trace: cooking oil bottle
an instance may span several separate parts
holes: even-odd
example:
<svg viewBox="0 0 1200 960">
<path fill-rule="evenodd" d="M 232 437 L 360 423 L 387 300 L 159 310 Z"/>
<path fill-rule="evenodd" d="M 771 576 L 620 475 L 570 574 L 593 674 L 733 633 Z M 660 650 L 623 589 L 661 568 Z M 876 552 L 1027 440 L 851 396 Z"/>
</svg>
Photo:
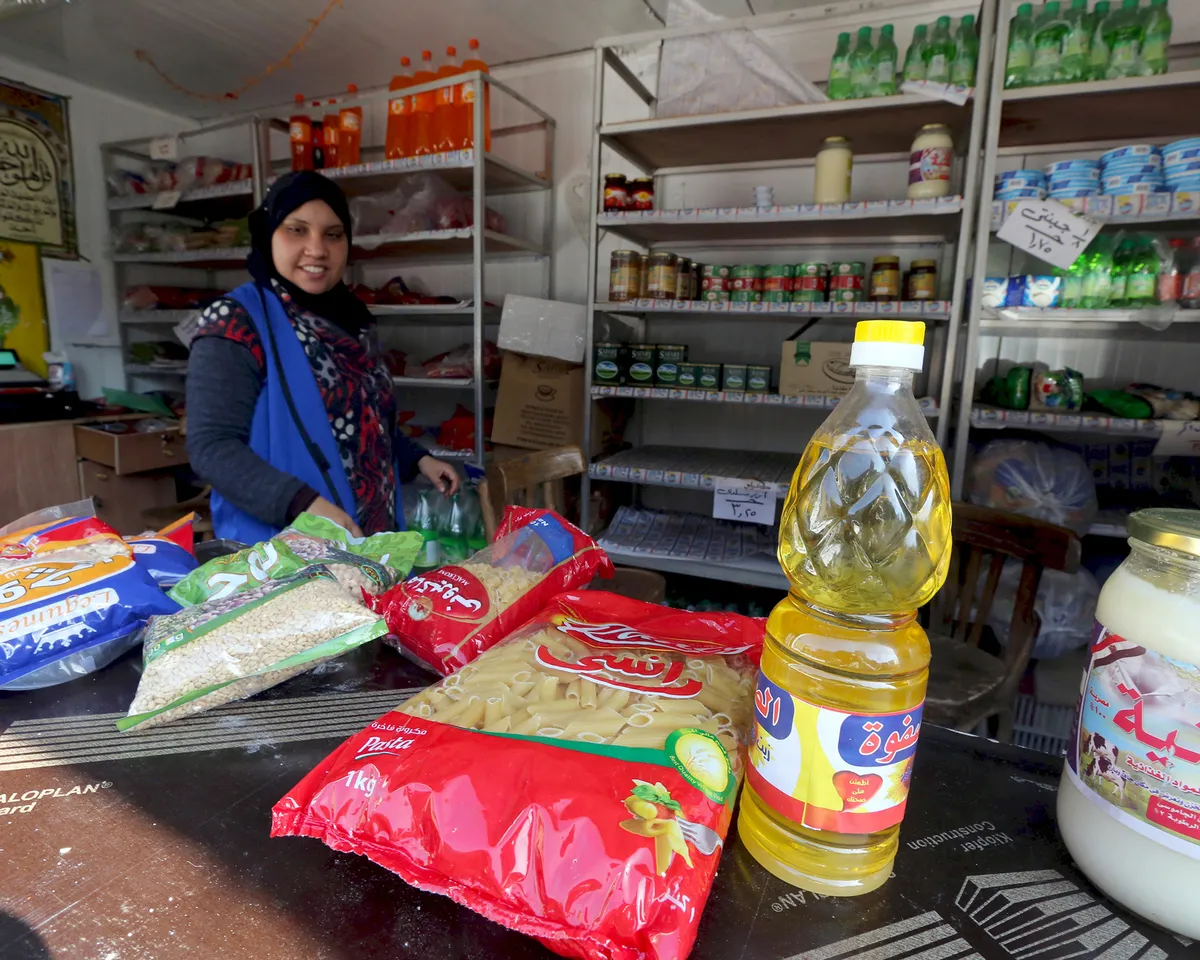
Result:
<svg viewBox="0 0 1200 960">
<path fill-rule="evenodd" d="M 889 877 L 897 849 L 921 718 L 930 657 L 928 641 L 914 614 L 945 582 L 951 547 L 950 495 L 945 460 L 912 393 L 913 372 L 922 369 L 924 323 L 877 319 L 858 323 L 850 362 L 857 374 L 852 390 L 811 439 L 797 467 L 783 508 L 778 556 L 792 589 L 771 613 L 755 696 L 755 735 L 737 828 L 743 844 L 768 871 L 793 885 L 824 894 L 850 896 L 875 890 Z"/>
</svg>

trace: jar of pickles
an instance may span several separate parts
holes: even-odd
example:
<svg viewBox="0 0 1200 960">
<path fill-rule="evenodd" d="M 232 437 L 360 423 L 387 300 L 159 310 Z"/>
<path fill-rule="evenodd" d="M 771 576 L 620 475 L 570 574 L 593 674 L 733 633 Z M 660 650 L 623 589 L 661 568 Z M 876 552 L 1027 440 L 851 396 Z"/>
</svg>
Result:
<svg viewBox="0 0 1200 960">
<path fill-rule="evenodd" d="M 603 211 L 608 212 L 624 211 L 629 205 L 629 195 L 627 181 L 625 175 L 617 173 L 607 173 L 604 178 L 603 203 Z"/>
</svg>

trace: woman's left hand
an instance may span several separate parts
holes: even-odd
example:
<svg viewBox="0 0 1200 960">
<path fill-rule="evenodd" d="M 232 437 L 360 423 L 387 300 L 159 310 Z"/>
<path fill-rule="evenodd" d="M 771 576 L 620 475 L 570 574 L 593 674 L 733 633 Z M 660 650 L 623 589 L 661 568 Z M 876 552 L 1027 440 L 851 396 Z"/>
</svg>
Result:
<svg viewBox="0 0 1200 960">
<path fill-rule="evenodd" d="M 428 455 L 420 459 L 417 465 L 420 473 L 428 479 L 439 492 L 446 496 L 454 494 L 460 488 L 460 477 L 456 469 L 450 464 Z"/>
</svg>

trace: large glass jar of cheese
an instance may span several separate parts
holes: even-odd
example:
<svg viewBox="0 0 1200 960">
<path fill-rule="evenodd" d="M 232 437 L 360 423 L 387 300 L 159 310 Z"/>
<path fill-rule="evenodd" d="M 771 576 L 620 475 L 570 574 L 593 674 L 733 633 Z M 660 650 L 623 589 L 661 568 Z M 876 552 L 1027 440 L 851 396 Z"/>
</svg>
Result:
<svg viewBox="0 0 1200 960">
<path fill-rule="evenodd" d="M 1156 924 L 1188 937 L 1200 938 L 1200 913 L 1196 899 L 1200 884 L 1200 686 L 1200 510 L 1152 509 L 1135 512 L 1127 522 L 1132 552 L 1104 585 L 1097 608 L 1097 624 L 1058 795 L 1058 819 L 1064 840 L 1079 868 L 1108 896 Z"/>
</svg>

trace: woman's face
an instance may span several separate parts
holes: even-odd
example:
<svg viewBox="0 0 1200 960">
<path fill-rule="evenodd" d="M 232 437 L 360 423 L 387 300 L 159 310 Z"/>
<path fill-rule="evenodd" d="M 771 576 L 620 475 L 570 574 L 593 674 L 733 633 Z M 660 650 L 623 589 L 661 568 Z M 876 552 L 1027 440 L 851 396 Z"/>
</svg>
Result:
<svg viewBox="0 0 1200 960">
<path fill-rule="evenodd" d="M 293 210 L 272 235 L 272 255 L 276 269 L 283 278 L 310 294 L 326 293 L 342 280 L 348 257 L 348 244 L 345 228 L 329 205 L 322 200 L 312 200 Z"/>
</svg>

